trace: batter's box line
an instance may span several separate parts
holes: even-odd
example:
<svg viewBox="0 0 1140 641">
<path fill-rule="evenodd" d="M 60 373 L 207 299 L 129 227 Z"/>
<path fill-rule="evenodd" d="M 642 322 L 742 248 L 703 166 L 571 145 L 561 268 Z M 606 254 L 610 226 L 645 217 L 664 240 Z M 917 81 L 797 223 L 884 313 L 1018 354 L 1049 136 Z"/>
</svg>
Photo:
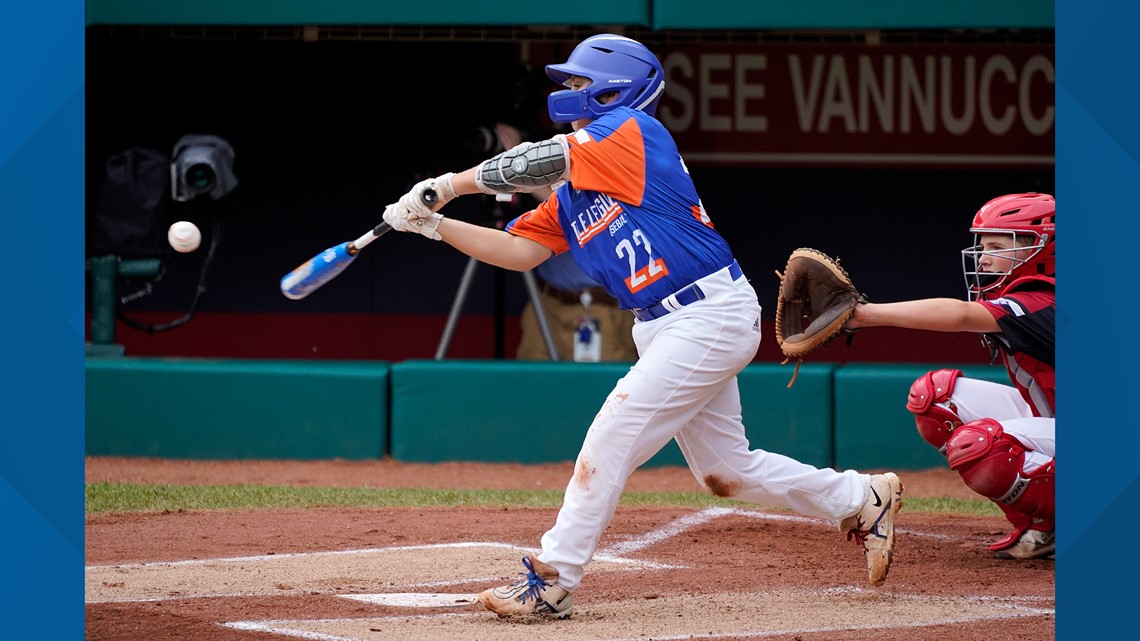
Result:
<svg viewBox="0 0 1140 641">
<path fill-rule="evenodd" d="M 704 634 L 662 635 L 585 639 L 579 641 L 674 641 L 735 638 L 760 638 L 864 630 L 911 629 L 1050 615 L 1055 616 L 1054 609 L 1024 608 L 1010 603 L 1010 612 L 1005 614 L 962 616 L 897 624 L 849 624 L 809 628 L 789 628 L 774 630 L 738 630 Z M 261 632 L 316 641 L 369 641 L 358 637 L 349 637 L 286 627 L 321 623 L 337 624 L 349 621 L 375 621 L 380 624 L 389 621 L 395 622 L 413 619 L 426 620 L 455 620 L 479 618 L 486 618 L 487 613 L 448 613 L 442 614 L 381 617 L 379 618 L 239 621 L 219 623 L 224 627 L 239 630 Z"/>
<path fill-rule="evenodd" d="M 660 528 L 631 539 L 611 545 L 597 552 L 594 558 L 625 564 L 632 564 L 649 569 L 678 569 L 685 567 L 624 558 L 624 556 L 676 536 L 687 530 L 724 516 L 735 515 L 764 520 L 802 523 L 816 525 L 833 525 L 828 521 L 821 519 L 738 508 L 713 507 L 680 517 Z M 231 557 L 221 557 L 168 561 L 158 561 L 123 564 L 101 564 L 87 565 L 87 569 L 127 568 L 136 567 L 170 567 L 211 564 L 221 562 L 256 562 L 270 560 L 328 556 L 345 556 L 445 548 L 484 547 L 526 550 L 527 546 L 498 542 L 479 542 L 463 541 L 450 543 L 368 548 L 347 550 L 334 550 Z M 947 541 L 960 540 L 956 537 L 901 528 L 895 528 L 898 532 L 921 537 Z"/>
<path fill-rule="evenodd" d="M 253 562 L 312 557 L 362 555 L 380 553 L 437 549 L 441 547 L 494 547 L 512 549 L 520 549 L 516 545 L 494 542 L 472 542 L 468 541 L 442 544 L 427 544 L 407 546 L 380 547 L 345 550 L 332 550 L 231 557 L 217 557 L 172 561 L 159 561 L 125 564 L 90 565 L 85 567 L 92 569 L 177 566 L 211 564 L 221 562 Z"/>
<path fill-rule="evenodd" d="M 87 570 L 98 569 L 152 567 L 170 567 L 213 564 L 221 562 L 256 562 L 293 559 L 311 557 L 327 557 L 389 553 L 447 548 L 495 548 L 517 550 L 526 550 L 528 546 L 523 546 L 501 542 L 484 542 L 462 541 L 461 542 L 368 548 L 347 550 L 335 550 L 232 557 L 218 557 L 171 561 L 158 561 L 124 564 L 86 565 Z M 611 562 L 649 569 L 678 569 L 674 566 L 633 559 L 610 558 Z"/>
<path fill-rule="evenodd" d="M 1024 603 L 1043 603 L 1054 602 L 1056 598 L 1045 595 L 1020 595 L 1006 596 L 984 595 L 962 595 L 955 597 L 947 597 L 973 603 L 985 603 L 997 607 L 1017 609 L 1033 615 L 1055 614 L 1054 608 L 1032 607 L 1020 605 Z M 825 596 L 856 594 L 882 594 L 880 590 L 869 590 L 856 586 L 835 586 L 832 587 L 803 591 L 810 594 Z M 930 598 L 924 595 L 913 594 L 898 592 L 891 592 L 892 598 L 913 601 L 919 601 Z"/>
<path fill-rule="evenodd" d="M 456 542 L 450 543 L 346 550 L 198 559 L 175 561 L 163 561 L 127 564 L 93 565 L 85 567 L 88 573 L 104 570 L 129 571 L 137 569 L 163 570 L 189 567 L 247 563 L 284 563 L 292 561 L 361 555 L 384 554 L 446 549 L 472 549 L 476 550 L 497 549 L 517 551 L 521 554 L 525 553 L 525 547 L 503 542 Z M 237 591 L 224 593 L 198 594 L 174 594 L 158 596 L 89 599 L 84 602 L 91 604 L 104 603 L 156 602 L 192 599 L 266 596 L 262 591 Z M 613 557 L 598 557 L 614 565 L 610 570 L 676 570 L 684 567 L 644 560 Z M 403 587 L 414 589 L 430 589 L 475 583 L 488 583 L 502 580 L 502 576 L 473 576 L 460 579 L 414 583 Z M 335 592 L 321 592 L 328 595 L 341 596 Z"/>
<path fill-rule="evenodd" d="M 680 517 L 660 528 L 637 537 L 611 545 L 598 552 L 597 558 L 608 557 L 617 558 L 643 549 L 678 535 L 687 530 L 719 518 L 732 515 L 761 520 L 796 523 L 827 527 L 837 527 L 837 521 L 829 521 L 824 519 L 752 509 L 720 507 L 710 507 L 691 514 Z M 957 537 L 896 527 L 897 532 L 913 536 L 948 542 L 959 540 L 963 537 Z"/>
</svg>

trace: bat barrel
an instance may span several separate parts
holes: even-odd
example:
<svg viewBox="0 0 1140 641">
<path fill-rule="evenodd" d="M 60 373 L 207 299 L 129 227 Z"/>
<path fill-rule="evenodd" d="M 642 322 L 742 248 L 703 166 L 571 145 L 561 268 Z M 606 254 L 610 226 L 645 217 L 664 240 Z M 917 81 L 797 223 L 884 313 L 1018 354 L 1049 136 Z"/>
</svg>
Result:
<svg viewBox="0 0 1140 641">
<path fill-rule="evenodd" d="M 286 297 L 295 300 L 302 299 L 341 273 L 354 259 L 361 249 L 372 241 L 391 230 L 391 226 L 386 222 L 382 222 L 370 231 L 354 241 L 345 242 L 330 248 L 315 256 L 284 276 L 280 282 L 280 289 Z M 439 201 L 438 193 L 433 189 L 428 188 L 421 192 L 421 201 L 431 208 Z"/>
<path fill-rule="evenodd" d="M 328 249 L 307 261 L 283 277 L 280 282 L 280 289 L 287 298 L 298 300 L 303 298 L 336 276 L 348 266 L 355 257 L 355 253 L 350 253 L 351 242 L 345 242 Z"/>
</svg>

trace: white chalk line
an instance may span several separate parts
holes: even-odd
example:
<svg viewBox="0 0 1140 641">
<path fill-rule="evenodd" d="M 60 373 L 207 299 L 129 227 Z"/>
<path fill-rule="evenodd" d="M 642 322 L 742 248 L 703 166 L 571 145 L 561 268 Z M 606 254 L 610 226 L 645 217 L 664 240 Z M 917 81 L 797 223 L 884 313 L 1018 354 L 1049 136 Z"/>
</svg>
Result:
<svg viewBox="0 0 1140 641">
<path fill-rule="evenodd" d="M 678 535 L 687 530 L 733 512 L 731 508 L 712 507 L 680 517 L 662 527 L 632 539 L 614 544 L 598 552 L 596 556 L 614 557 L 635 552 Z"/>
<path fill-rule="evenodd" d="M 123 571 L 139 568 L 170 568 L 190 566 L 293 560 L 311 558 L 315 559 L 339 556 L 442 549 L 449 548 L 492 548 L 514 550 L 526 547 L 502 542 L 456 542 L 449 543 L 346 550 L 231 557 L 221 557 L 186 560 L 86 566 L 87 570 L 113 569 Z M 158 602 L 210 598 L 266 597 L 264 592 L 234 592 L 232 593 L 184 594 L 139 598 L 103 598 L 96 600 L 86 600 L 87 604 L 148 602 Z M 682 567 L 645 560 L 623 558 L 610 555 L 598 555 L 597 559 L 636 570 L 660 570 L 679 569 Z M 430 589 L 474 583 L 489 583 L 501 581 L 503 576 L 489 576 L 467 577 L 450 580 L 407 584 L 402 587 L 414 589 Z M 329 595 L 344 596 L 329 591 Z"/>
<path fill-rule="evenodd" d="M 161 561 L 126 564 L 88 565 L 86 569 L 97 569 L 175 566 L 211 564 L 221 562 L 252 562 L 269 561 L 310 557 L 326 557 L 437 549 L 442 548 L 486 547 L 516 549 L 520 546 L 505 543 L 493 542 L 474 542 L 468 541 L 442 544 L 432 544 L 325 551 L 275 554 L 232 557 L 219 557 L 172 561 Z"/>
<path fill-rule="evenodd" d="M 469 607 L 477 604 L 477 594 L 439 593 L 429 593 L 416 592 L 412 593 L 387 593 L 373 594 L 339 595 L 343 598 L 378 605 L 394 607 L 414 607 L 437 608 Z"/>
<path fill-rule="evenodd" d="M 231 557 L 218 557 L 171 561 L 161 561 L 123 564 L 87 565 L 85 569 L 124 569 L 148 567 L 172 567 L 233 562 L 261 562 L 293 559 L 310 557 L 314 558 L 439 549 L 444 548 L 476 548 L 485 547 L 505 549 L 518 549 L 527 547 L 503 542 L 467 542 L 460 542 L 406 546 L 369 548 L 346 550 L 289 553 Z M 674 566 L 641 560 L 623 558 L 615 556 L 606 556 L 603 560 L 635 567 L 639 569 L 676 569 Z"/>
<path fill-rule="evenodd" d="M 391 593 L 338 595 L 343 598 L 384 606 L 410 608 L 445 608 L 468 607 L 476 604 L 477 594 L 409 592 L 411 593 Z M 989 604 L 1005 608 L 1021 606 L 1011 604 L 1055 601 L 1054 597 L 1044 596 L 1025 596 L 1019 595 L 1002 597 L 992 596 L 964 596 L 956 598 L 964 601 Z M 813 591 L 823 596 L 857 594 L 865 593 L 865 590 L 854 586 L 838 586 Z M 897 594 L 897 598 L 914 599 L 914 595 Z"/>
<path fill-rule="evenodd" d="M 675 569 L 671 566 L 627 559 L 620 556 L 640 550 L 680 534 L 689 529 L 723 516 L 734 515 L 765 520 L 792 522 L 821 525 L 832 525 L 830 521 L 808 517 L 736 508 L 712 507 L 679 518 L 663 527 L 633 539 L 611 545 L 597 553 L 596 557 L 619 563 L 636 563 L 649 564 L 643 567 L 658 569 Z M 434 544 L 275 554 L 134 563 L 126 564 L 99 564 L 87 565 L 86 569 L 95 569 L 176 566 L 210 564 L 220 562 L 257 562 L 312 557 L 356 555 L 393 552 L 424 550 L 443 548 L 486 547 L 517 549 L 523 546 L 499 542 L 477 542 L 467 541 L 442 544 Z M 960 540 L 960 537 L 896 528 L 897 532 L 919 537 L 943 540 Z"/>
<path fill-rule="evenodd" d="M 630 559 L 623 557 L 679 535 L 690 529 L 724 516 L 734 515 L 763 520 L 788 522 L 835 527 L 832 522 L 822 519 L 780 513 L 738 508 L 710 507 L 680 517 L 662 527 L 637 537 L 616 543 L 598 551 L 595 555 L 596 559 L 630 566 L 635 569 L 655 569 L 659 570 L 678 569 L 682 567 L 643 560 Z M 126 564 L 88 565 L 87 569 L 129 569 L 139 567 L 171 567 L 232 562 L 258 562 L 411 551 L 451 548 L 467 548 L 488 547 L 504 549 L 518 549 L 523 546 L 499 542 L 467 542 L 461 542 L 310 552 L 149 562 Z M 188 599 L 265 596 L 259 593 L 226 593 L 228 594 L 178 595 L 137 599 L 105 599 L 97 603 L 153 602 Z M 407 586 L 414 588 L 437 588 L 476 582 L 494 582 L 500 577 L 473 577 L 448 581 L 414 584 Z M 897 528 L 898 532 L 914 536 L 948 541 L 961 539 L 945 535 Z"/>
<path fill-rule="evenodd" d="M 1028 607 L 1018 602 L 1051 601 L 1050 597 L 1036 596 L 1001 597 L 982 595 L 956 597 L 965 601 L 982 602 L 1008 609 L 1008 614 L 960 616 L 906 623 L 886 624 L 845 624 L 841 626 L 831 626 L 769 630 L 740 630 L 703 634 L 692 634 L 602 638 L 581 641 L 679 641 L 687 639 L 757 638 L 801 634 L 815 634 L 855 630 L 906 629 L 1042 616 L 1055 616 L 1055 607 Z M 486 613 L 447 613 L 428 615 L 327 619 L 240 621 L 222 623 L 223 626 L 241 630 L 262 632 L 317 641 L 368 641 L 360 638 L 332 635 L 288 627 L 324 623 L 334 624 L 364 620 L 377 622 L 440 619 L 469 619 L 488 616 Z M 814 591 L 821 595 L 865 592 L 861 588 L 849 586 Z M 930 600 L 916 595 L 896 594 L 897 598 L 915 601 Z"/>
</svg>

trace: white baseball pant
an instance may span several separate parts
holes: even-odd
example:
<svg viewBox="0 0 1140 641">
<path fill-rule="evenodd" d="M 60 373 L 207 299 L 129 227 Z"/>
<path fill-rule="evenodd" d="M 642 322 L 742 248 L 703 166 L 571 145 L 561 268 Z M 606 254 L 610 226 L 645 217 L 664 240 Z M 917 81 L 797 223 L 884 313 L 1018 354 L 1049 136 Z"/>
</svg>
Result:
<svg viewBox="0 0 1140 641">
<path fill-rule="evenodd" d="M 750 448 L 742 421 L 740 396 L 736 376 L 753 359 L 760 342 L 759 324 L 761 312 L 755 291 L 744 276 L 733 282 L 726 268 L 698 282 L 708 297 L 657 319 L 634 324 L 633 335 L 641 358 L 616 385 L 588 429 L 554 526 L 542 536 L 540 559 L 559 570 L 559 585 L 571 591 L 577 587 L 605 529 L 611 521 L 628 476 L 675 437 L 690 468 L 701 485 L 738 499 L 775 507 L 786 507 L 808 516 L 839 520 L 855 514 L 865 504 L 870 475 L 817 468 L 778 454 Z"/>
<path fill-rule="evenodd" d="M 1016 438 L 1028 448 L 1023 468 L 1024 473 L 1031 473 L 1055 458 L 1055 419 L 1034 416 L 1031 408 L 1014 386 L 964 377 L 959 377 L 955 383 L 951 399 L 957 408 L 958 417 L 965 423 L 984 418 L 996 419 L 1001 425 L 1004 432 Z"/>
</svg>

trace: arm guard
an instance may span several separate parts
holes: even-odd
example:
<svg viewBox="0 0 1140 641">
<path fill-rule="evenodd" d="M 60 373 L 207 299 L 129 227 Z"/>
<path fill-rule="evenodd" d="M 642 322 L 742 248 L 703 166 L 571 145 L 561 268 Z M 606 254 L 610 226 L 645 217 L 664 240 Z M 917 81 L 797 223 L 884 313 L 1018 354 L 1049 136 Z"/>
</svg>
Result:
<svg viewBox="0 0 1140 641">
<path fill-rule="evenodd" d="M 549 139 L 535 143 L 524 143 L 483 162 L 476 171 L 476 183 L 480 191 L 487 194 L 529 192 L 542 187 L 548 187 L 567 178 L 569 174 L 569 148 L 564 136 L 560 134 Z"/>
</svg>

